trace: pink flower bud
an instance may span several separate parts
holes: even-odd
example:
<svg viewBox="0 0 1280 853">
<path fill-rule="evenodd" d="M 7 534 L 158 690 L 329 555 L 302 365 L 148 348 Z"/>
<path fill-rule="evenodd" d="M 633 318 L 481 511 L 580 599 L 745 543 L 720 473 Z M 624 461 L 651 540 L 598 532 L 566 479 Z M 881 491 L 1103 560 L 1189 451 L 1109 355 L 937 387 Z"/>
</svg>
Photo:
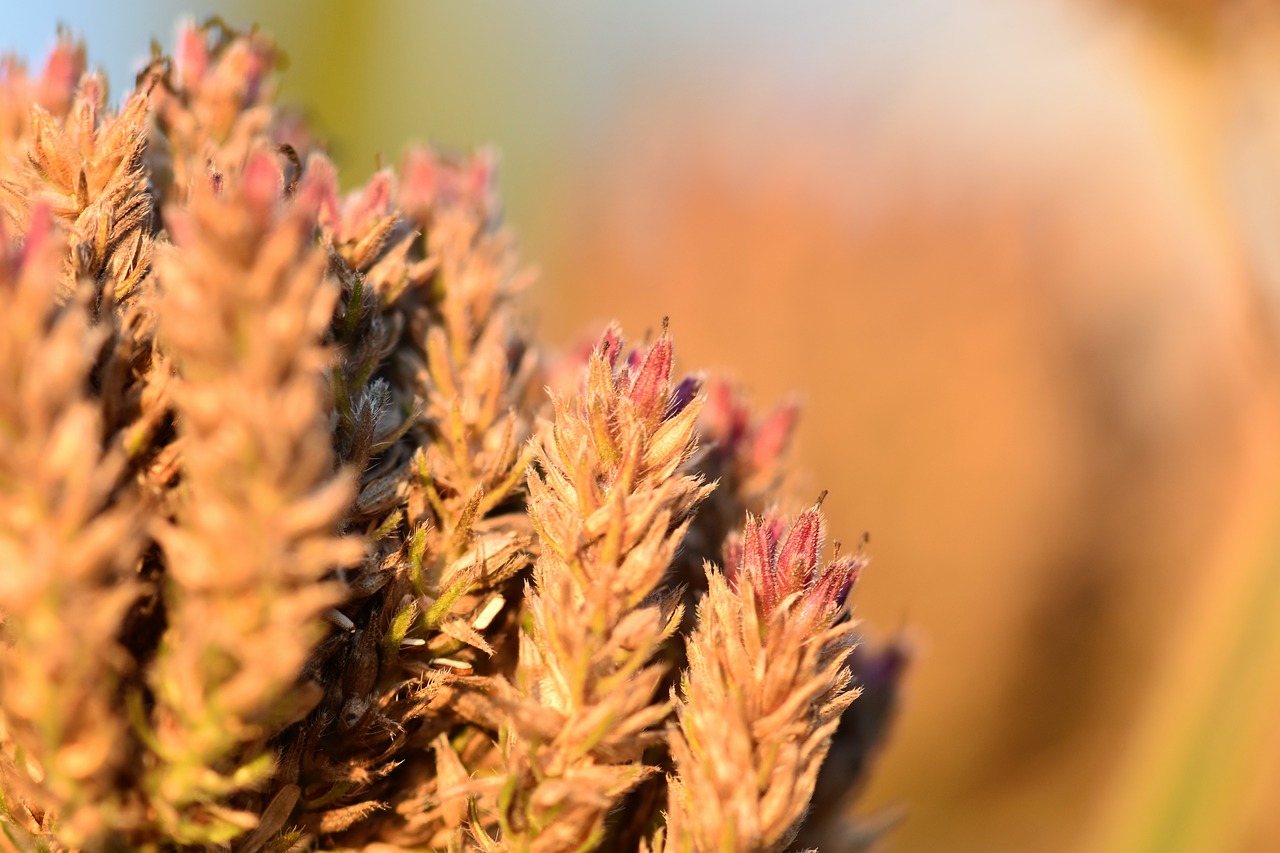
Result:
<svg viewBox="0 0 1280 853">
<path fill-rule="evenodd" d="M 85 69 L 85 49 L 65 34 L 59 37 L 54 49 L 48 57 L 39 82 L 37 101 L 54 115 L 64 115 L 70 107 L 76 87 Z"/>
<path fill-rule="evenodd" d="M 813 586 L 805 594 L 798 605 L 797 614 L 800 619 L 816 623 L 827 623 L 843 608 L 848 596 L 866 561 L 861 557 L 843 557 L 829 564 Z"/>
<path fill-rule="evenodd" d="M 39 257 L 48 243 L 53 238 L 54 222 L 52 210 L 48 203 L 42 202 L 34 206 L 31 212 L 31 218 L 18 260 L 19 269 L 26 267 L 35 258 Z"/>
<path fill-rule="evenodd" d="M 298 192 L 299 202 L 313 208 L 318 223 L 321 227 L 334 228 L 339 220 L 339 207 L 336 171 L 331 161 L 321 154 L 313 154 L 308 159 Z"/>
<path fill-rule="evenodd" d="M 665 416 L 670 389 L 673 355 L 671 339 L 666 336 L 664 328 L 664 334 L 646 353 L 641 367 L 636 371 L 628 393 L 637 410 L 644 419 L 655 424 Z"/>
<path fill-rule="evenodd" d="M 759 426 L 751 443 L 750 460 L 752 469 L 757 471 L 766 470 L 776 464 L 790 442 L 798 417 L 798 406 L 792 402 L 779 407 Z M 745 431 L 745 410 L 743 427 Z"/>
<path fill-rule="evenodd" d="M 401 169 L 401 179 L 399 193 L 399 206 L 412 216 L 419 217 L 433 205 L 437 194 L 439 166 L 437 159 L 430 151 L 422 148 L 414 148 L 407 155 Z"/>
<path fill-rule="evenodd" d="M 250 210 L 262 221 L 269 220 L 281 197 L 283 190 L 283 177 L 274 154 L 265 150 L 259 150 L 250 155 L 245 165 L 242 179 L 243 193 Z"/>
<path fill-rule="evenodd" d="M 383 170 L 373 176 L 362 190 L 350 199 L 342 217 L 342 232 L 344 236 L 362 233 L 370 229 L 393 209 L 392 196 L 392 179 L 389 171 Z"/>
<path fill-rule="evenodd" d="M 716 381 L 708 393 L 708 403 L 703 412 L 703 416 L 706 422 L 706 434 L 713 437 L 724 452 L 733 454 L 738 444 L 746 433 L 749 421 L 749 411 L 734 392 L 732 386 L 723 381 Z"/>
<path fill-rule="evenodd" d="M 180 88 L 189 91 L 196 89 L 203 82 L 208 70 L 210 58 L 207 33 L 192 23 L 188 23 L 181 28 L 175 53 L 175 60 Z"/>
<path fill-rule="evenodd" d="M 813 507 L 801 513 L 782 544 L 776 560 L 776 571 L 791 592 L 813 583 L 824 536 L 824 525 L 820 508 L 825 492 Z"/>
</svg>

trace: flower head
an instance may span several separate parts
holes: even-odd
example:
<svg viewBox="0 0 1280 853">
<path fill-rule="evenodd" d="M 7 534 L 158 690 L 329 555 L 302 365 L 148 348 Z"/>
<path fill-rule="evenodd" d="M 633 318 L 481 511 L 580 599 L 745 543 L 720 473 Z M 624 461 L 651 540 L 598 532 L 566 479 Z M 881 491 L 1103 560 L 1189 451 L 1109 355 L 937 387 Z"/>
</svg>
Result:
<svg viewBox="0 0 1280 853">
<path fill-rule="evenodd" d="M 661 335 L 653 344 L 632 349 L 624 360 L 620 358 L 625 342 L 618 327 L 612 324 L 605 332 L 589 358 L 589 390 L 601 395 L 625 398 L 630 411 L 652 431 L 664 422 L 682 413 L 698 394 L 701 383 L 697 377 L 689 376 L 672 385 L 674 349 L 668 331 L 669 321 L 664 316 Z"/>
<path fill-rule="evenodd" d="M 839 556 L 824 565 L 821 561 L 826 523 L 821 508 L 825 491 L 813 506 L 800 513 L 789 528 L 781 518 L 771 511 L 760 518 L 749 514 L 741 537 L 730 542 L 726 550 L 725 574 L 736 586 L 744 579 L 749 580 L 755 591 L 758 613 L 766 623 L 779 608 L 785 607 L 819 628 L 833 621 L 844 606 L 850 591 L 866 562 L 861 554 Z"/>
</svg>

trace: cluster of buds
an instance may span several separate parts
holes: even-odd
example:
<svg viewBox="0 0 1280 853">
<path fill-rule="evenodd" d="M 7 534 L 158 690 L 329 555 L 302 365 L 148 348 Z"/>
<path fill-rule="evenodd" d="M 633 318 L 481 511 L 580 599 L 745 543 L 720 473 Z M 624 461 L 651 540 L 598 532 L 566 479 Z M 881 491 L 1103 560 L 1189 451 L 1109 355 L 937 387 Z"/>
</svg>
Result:
<svg viewBox="0 0 1280 853">
<path fill-rule="evenodd" d="M 699 604 L 697 626 L 688 641 L 688 667 L 681 680 L 677 710 L 679 725 L 670 740 L 677 771 L 672 782 L 665 850 L 782 850 L 795 839 L 816 784 L 817 776 L 843 712 L 858 694 L 845 663 L 856 642 L 844 602 L 865 561 L 859 554 L 821 563 L 825 525 L 819 502 L 799 515 L 789 528 L 779 516 L 749 517 L 742 537 L 729 545 L 724 573 L 710 566 L 708 592 Z"/>
<path fill-rule="evenodd" d="M 529 283 L 497 218 L 492 155 L 450 158 L 422 148 L 344 197 L 321 146 L 272 102 L 276 49 L 261 33 L 238 33 L 218 22 L 182 28 L 173 60 L 157 52 L 117 111 L 80 45 L 64 34 L 39 76 L 11 57 L 0 62 L 0 688 L 0 850 L 389 850 L 778 849 L 806 831 L 826 839 L 849 820 L 840 793 L 852 790 L 888 716 L 898 670 L 860 661 L 846 599 L 863 562 L 859 554 L 821 563 L 824 521 L 817 505 L 787 525 L 777 510 L 796 410 L 789 404 L 760 419 L 722 379 L 678 378 L 669 328 L 630 351 L 614 326 L 581 358 L 543 356 L 516 317 L 515 298 Z M 859 672 L 884 701 L 842 741 Z"/>
<path fill-rule="evenodd" d="M 789 530 L 784 519 L 772 514 L 763 518 L 748 517 L 742 536 L 728 545 L 723 573 L 735 589 L 755 600 L 757 615 L 766 630 L 777 615 L 787 614 L 809 633 L 816 633 L 828 627 L 833 617 L 840 614 L 865 561 L 861 555 L 839 556 L 839 542 L 835 559 L 823 565 L 821 559 L 825 537 L 825 523 L 821 510 L 825 491 L 814 506 L 800 513 Z"/>
</svg>

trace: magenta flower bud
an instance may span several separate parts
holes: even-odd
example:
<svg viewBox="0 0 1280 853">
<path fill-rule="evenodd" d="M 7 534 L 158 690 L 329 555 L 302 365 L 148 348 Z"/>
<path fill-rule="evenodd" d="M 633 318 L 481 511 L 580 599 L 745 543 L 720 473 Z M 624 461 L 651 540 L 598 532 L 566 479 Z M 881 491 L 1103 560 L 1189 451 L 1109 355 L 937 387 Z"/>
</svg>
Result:
<svg viewBox="0 0 1280 853">
<path fill-rule="evenodd" d="M 770 545 L 769 552 L 769 560 L 776 563 L 778 547 L 787 530 L 787 526 L 781 517 L 770 514 L 764 520 Z"/>
<path fill-rule="evenodd" d="M 746 524 L 740 539 L 735 538 L 726 546 L 725 561 L 725 577 L 735 584 L 744 575 L 757 590 L 758 604 L 761 614 L 767 616 L 790 591 L 780 580 L 777 570 L 777 555 L 778 537 L 784 528 L 780 520 L 770 516 L 758 518 L 748 513 Z"/>
<path fill-rule="evenodd" d="M 778 460 L 790 442 L 798 417 L 798 406 L 792 402 L 781 406 L 759 427 L 752 441 L 750 454 L 751 464 L 754 470 L 766 470 Z"/>
<path fill-rule="evenodd" d="M 664 336 L 654 343 L 645 356 L 644 360 L 631 385 L 628 395 L 642 417 L 656 424 L 666 412 L 672 370 L 673 350 L 670 338 Z"/>
<path fill-rule="evenodd" d="M 749 515 L 743 536 L 742 551 L 742 570 L 755 586 L 759 592 L 761 604 L 765 613 L 770 612 L 779 600 L 777 580 L 772 559 L 774 545 L 767 528 L 761 521 Z"/>
<path fill-rule="evenodd" d="M 776 561 L 778 574 L 784 578 L 791 592 L 813 583 L 824 538 L 824 524 L 820 509 L 825 492 L 813 507 L 801 513 L 783 543 Z"/>
<path fill-rule="evenodd" d="M 749 410 L 737 398 L 731 386 L 723 381 L 713 383 L 709 391 L 707 404 L 702 413 L 707 425 L 706 433 L 716 438 L 718 445 L 724 452 L 732 454 L 747 432 L 749 421 Z"/>
<path fill-rule="evenodd" d="M 860 558 L 844 557 L 828 565 L 817 581 L 804 595 L 797 610 L 797 617 L 820 626 L 830 621 L 843 607 L 865 561 Z"/>
</svg>

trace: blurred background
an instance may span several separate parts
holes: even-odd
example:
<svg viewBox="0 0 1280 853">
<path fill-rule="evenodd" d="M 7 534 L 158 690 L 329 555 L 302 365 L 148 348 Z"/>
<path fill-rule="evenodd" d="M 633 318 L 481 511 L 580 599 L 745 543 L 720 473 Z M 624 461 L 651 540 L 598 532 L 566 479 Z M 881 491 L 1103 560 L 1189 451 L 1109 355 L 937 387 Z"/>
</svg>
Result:
<svg viewBox="0 0 1280 853">
<path fill-rule="evenodd" d="M 500 153 L 507 218 L 541 276 L 529 309 L 547 342 L 570 346 L 614 317 L 636 338 L 669 314 L 683 368 L 729 369 L 762 407 L 798 390 L 805 403 L 797 497 L 828 488 L 833 531 L 848 542 L 868 530 L 873 561 L 855 597 L 868 638 L 908 635 L 916 651 L 895 730 L 860 804 L 867 816 L 905 805 L 888 850 L 1280 850 L 1280 352 L 1280 9 L 1271 4 L 1201 0 L 827 0 L 823 2 L 451 3 L 403 0 L 257 2 L 53 2 L 4 4 L 1 45 L 39 63 L 61 21 L 89 40 L 91 62 L 109 71 L 117 96 L 145 60 L 152 36 L 168 47 L 179 15 L 261 24 L 289 55 L 280 90 L 329 140 L 349 188 L 420 139 L 458 150 L 490 144 Z"/>
</svg>

